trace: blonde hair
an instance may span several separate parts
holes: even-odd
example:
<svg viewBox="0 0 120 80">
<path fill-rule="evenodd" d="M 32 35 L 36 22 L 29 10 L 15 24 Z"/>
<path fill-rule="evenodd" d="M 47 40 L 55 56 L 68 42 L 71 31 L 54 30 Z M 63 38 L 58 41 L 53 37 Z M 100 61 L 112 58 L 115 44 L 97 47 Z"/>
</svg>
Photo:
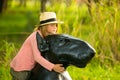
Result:
<svg viewBox="0 0 120 80">
<path fill-rule="evenodd" d="M 39 30 L 41 26 L 36 26 L 35 24 L 35 27 L 33 31 L 35 31 Z"/>
<path fill-rule="evenodd" d="M 35 27 L 33 31 L 33 32 L 39 30 L 40 30 L 41 27 L 48 25 L 47 23 L 46 25 L 38 26 L 40 25 L 35 25 Z M 57 28 L 58 26 L 58 24 L 56 23 Z"/>
</svg>

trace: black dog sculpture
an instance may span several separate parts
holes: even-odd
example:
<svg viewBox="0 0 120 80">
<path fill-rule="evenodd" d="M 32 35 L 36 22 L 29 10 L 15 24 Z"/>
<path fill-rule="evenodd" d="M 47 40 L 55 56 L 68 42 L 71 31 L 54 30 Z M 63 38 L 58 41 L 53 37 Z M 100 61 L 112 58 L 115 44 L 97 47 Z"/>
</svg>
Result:
<svg viewBox="0 0 120 80">
<path fill-rule="evenodd" d="M 84 68 L 87 64 L 93 57 L 95 54 L 95 52 L 94 48 L 93 48 L 86 42 L 76 38 L 68 36 L 68 35 L 57 34 L 55 35 L 50 35 L 45 38 L 45 40 L 44 40 L 40 37 L 38 33 L 36 35 L 38 47 L 39 49 L 42 53 L 41 55 L 45 58 L 51 62 L 55 64 L 59 63 L 63 64 L 63 65 L 66 69 L 69 65 L 73 65 L 76 66 L 80 68 Z M 29 80 L 59 80 L 58 75 L 60 74 L 58 73 L 53 71 L 49 71 L 42 67 L 41 65 L 37 64 L 36 63 L 36 67 L 33 69 Z"/>
</svg>

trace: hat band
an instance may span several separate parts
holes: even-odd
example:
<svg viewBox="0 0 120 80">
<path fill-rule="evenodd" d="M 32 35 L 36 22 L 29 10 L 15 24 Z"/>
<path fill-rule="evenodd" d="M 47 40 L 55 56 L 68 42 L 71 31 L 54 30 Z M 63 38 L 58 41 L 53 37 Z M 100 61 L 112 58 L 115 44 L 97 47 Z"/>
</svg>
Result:
<svg viewBox="0 0 120 80">
<path fill-rule="evenodd" d="M 56 18 L 50 18 L 52 19 L 48 19 L 46 20 L 40 21 L 40 24 L 48 23 L 49 22 L 56 21 Z"/>
</svg>

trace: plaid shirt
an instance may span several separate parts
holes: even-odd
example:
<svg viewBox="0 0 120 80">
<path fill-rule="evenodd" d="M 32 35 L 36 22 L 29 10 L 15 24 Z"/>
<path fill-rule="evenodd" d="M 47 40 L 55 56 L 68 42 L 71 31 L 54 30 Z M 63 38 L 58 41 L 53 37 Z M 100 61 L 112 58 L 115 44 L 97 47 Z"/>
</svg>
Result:
<svg viewBox="0 0 120 80">
<path fill-rule="evenodd" d="M 34 32 L 26 39 L 18 53 L 11 62 L 10 65 L 10 67 L 14 69 L 16 71 L 22 71 L 26 70 L 29 71 L 35 66 L 36 62 L 40 64 L 42 66 L 50 71 L 51 71 L 54 65 L 54 64 L 50 62 L 41 56 L 41 54 L 39 50 L 38 51 L 36 36 L 36 34 L 38 31 L 41 36 L 42 36 L 41 32 L 38 30 Z"/>
</svg>

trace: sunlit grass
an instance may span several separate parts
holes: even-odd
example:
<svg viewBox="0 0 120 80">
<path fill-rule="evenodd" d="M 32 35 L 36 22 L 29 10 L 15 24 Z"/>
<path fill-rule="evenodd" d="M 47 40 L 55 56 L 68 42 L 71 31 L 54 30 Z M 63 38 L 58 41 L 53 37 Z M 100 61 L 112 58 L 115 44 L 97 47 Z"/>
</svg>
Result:
<svg viewBox="0 0 120 80">
<path fill-rule="evenodd" d="M 9 43 L 5 41 L 1 41 L 0 44 L 1 45 L 2 45 L 0 49 L 0 54 L 1 52 L 0 56 L 1 60 L 0 58 L 0 79 L 3 80 L 11 80 L 10 71 L 10 62 L 13 57 L 13 55 L 14 57 L 17 49 L 15 47 L 14 43 Z"/>
<path fill-rule="evenodd" d="M 113 65 L 109 65 L 106 63 L 99 63 L 98 59 L 96 58 L 95 58 L 84 68 L 79 68 L 72 66 L 71 66 L 66 69 L 68 70 L 70 74 L 73 79 L 74 80 L 118 80 L 120 77 L 119 78 L 120 69 L 119 71 L 120 67 L 120 64 Z M 16 51 L 17 53 L 19 47 L 15 47 L 18 46 L 13 43 L 9 43 L 5 41 L 4 41 L 0 44 L 4 45 L 0 48 L 0 52 L 2 52 L 1 56 L 3 54 L 4 54 L 4 56 L 0 58 L 2 58 L 2 60 L 0 60 L 1 64 L 0 62 L 0 74 L 1 74 L 0 76 L 1 80 L 11 80 L 11 77 L 9 73 L 9 68 L 10 68 L 9 66 L 11 59 L 16 55 Z"/>
<path fill-rule="evenodd" d="M 55 11 L 57 14 L 58 19 L 64 21 L 64 24 L 59 25 L 58 33 L 62 33 L 69 34 L 71 35 L 87 41 L 95 48 L 97 53 L 96 54 L 93 60 L 84 68 L 78 68 L 71 66 L 67 69 L 71 75 L 71 77 L 75 80 L 118 80 L 120 77 L 119 78 L 120 68 L 120 62 L 119 64 L 120 58 L 120 22 L 119 24 L 120 18 L 120 9 L 114 1 L 113 2 L 113 6 L 107 6 L 103 0 L 102 4 L 95 4 L 93 5 L 91 10 L 92 12 L 92 16 L 89 15 L 86 5 L 80 6 L 75 5 L 74 3 L 69 6 L 66 6 L 65 3 L 57 4 L 56 2 L 56 5 L 52 6 L 47 5 L 47 11 Z M 7 14 L 7 13 L 0 18 L 0 26 L 4 26 L 4 29 L 6 26 L 6 29 L 9 28 L 9 30 L 4 30 L 9 32 L 16 31 L 27 31 L 29 28 L 31 32 L 37 22 L 39 22 L 39 8 L 34 6 L 32 8 L 30 7 L 31 3 L 27 4 L 28 5 L 26 8 L 22 7 L 18 7 L 16 10 L 16 6 L 15 3 L 13 7 L 8 10 L 9 14 Z M 16 51 L 20 48 L 16 47 L 15 43 L 10 43 L 6 41 L 4 41 L 1 48 L 0 49 L 0 80 L 10 80 L 11 78 L 9 72 L 9 64 L 12 58 L 16 53 Z M 12 26 L 16 26 L 13 29 Z M 31 26 L 32 28 L 31 30 L 30 28 Z M 2 29 L 1 32 L 3 31 L 4 32 Z"/>
<path fill-rule="evenodd" d="M 35 7 L 39 9 L 40 5 L 40 1 L 38 0 L 34 1 L 28 0 L 25 6 L 23 4 L 21 5 L 25 8 L 26 7 L 28 9 L 34 9 Z M 12 8 L 17 7 L 22 7 L 20 5 L 20 1 L 18 0 L 15 0 L 11 1 L 11 7 L 14 7 Z"/>
</svg>

